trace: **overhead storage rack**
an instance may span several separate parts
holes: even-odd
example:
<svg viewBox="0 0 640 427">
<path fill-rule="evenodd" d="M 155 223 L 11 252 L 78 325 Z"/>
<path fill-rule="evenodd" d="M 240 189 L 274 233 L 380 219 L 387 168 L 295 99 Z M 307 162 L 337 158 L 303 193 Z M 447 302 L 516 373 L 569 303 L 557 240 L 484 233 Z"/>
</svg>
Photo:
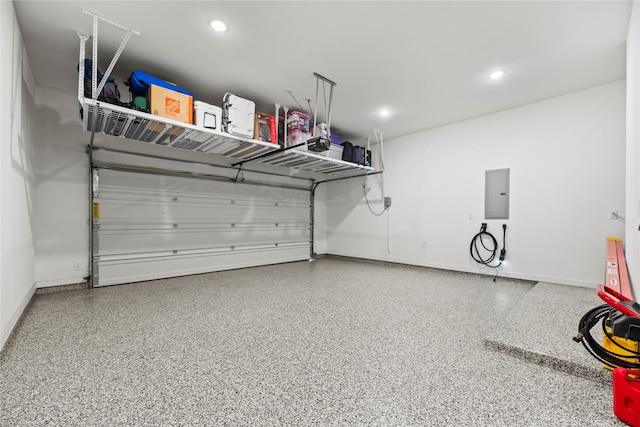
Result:
<svg viewBox="0 0 640 427">
<path fill-rule="evenodd" d="M 83 126 L 84 130 L 101 134 L 118 137 L 129 140 L 194 151 L 241 159 L 245 159 L 281 149 L 278 144 L 271 143 L 239 137 L 216 131 L 126 108 L 111 104 L 85 98 L 81 101 L 83 106 Z"/>
<path fill-rule="evenodd" d="M 97 76 L 97 55 L 98 21 L 100 20 L 123 29 L 126 33 L 120 45 L 100 82 L 94 77 L 91 89 L 92 97 L 85 97 L 84 86 L 84 73 L 85 43 L 89 37 L 79 32 L 80 42 L 78 87 L 78 99 L 82 108 L 83 129 L 94 134 L 101 134 L 139 142 L 239 159 L 244 162 L 257 160 L 261 163 L 291 169 L 331 176 L 331 177 L 373 172 L 373 168 L 335 159 L 293 147 L 283 148 L 278 144 L 251 139 L 197 126 L 97 100 L 97 96 L 103 88 L 131 35 L 139 35 L 138 31 L 128 28 L 85 10 L 93 19 L 93 36 L 92 75 Z M 288 170 L 281 175 L 289 175 Z"/>
<path fill-rule="evenodd" d="M 84 130 L 129 140 L 174 148 L 223 156 L 247 161 L 256 160 L 260 163 L 292 169 L 333 176 L 340 176 L 358 172 L 373 172 L 375 168 L 355 164 L 297 148 L 282 149 L 279 144 L 244 138 L 153 115 L 139 111 L 87 98 L 82 98 L 83 117 L 82 122 Z"/>
<path fill-rule="evenodd" d="M 365 172 L 375 170 L 371 167 L 358 165 L 353 163 L 331 158 L 325 157 L 323 155 L 294 148 L 290 150 L 282 150 L 265 157 L 258 162 L 283 167 L 329 175 L 341 175 L 350 174 L 354 172 Z"/>
</svg>

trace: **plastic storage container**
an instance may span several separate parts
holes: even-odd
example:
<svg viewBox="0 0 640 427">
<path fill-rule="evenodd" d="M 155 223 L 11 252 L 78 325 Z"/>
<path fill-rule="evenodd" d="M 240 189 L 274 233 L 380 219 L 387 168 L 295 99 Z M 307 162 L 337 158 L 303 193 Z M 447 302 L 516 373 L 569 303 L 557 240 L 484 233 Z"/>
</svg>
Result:
<svg viewBox="0 0 640 427">
<path fill-rule="evenodd" d="M 290 146 L 295 145 L 306 142 L 311 136 L 309 132 L 304 132 L 300 129 L 293 129 L 288 132 L 287 141 L 287 145 Z"/>
<path fill-rule="evenodd" d="M 230 93 L 226 93 L 223 98 L 223 107 L 224 120 L 222 128 L 228 133 L 248 138 L 253 138 L 255 121 L 255 103 L 247 99 L 234 95 Z"/>
<path fill-rule="evenodd" d="M 287 116 L 287 146 L 296 145 L 305 142 L 311 137 L 311 133 L 309 130 L 309 124 L 310 116 L 304 113 L 297 111 L 290 111 Z"/>
<path fill-rule="evenodd" d="M 309 132 L 309 126 L 310 116 L 302 112 L 296 111 L 290 111 L 287 116 L 287 130 L 295 129 L 299 129 L 305 132 Z"/>
<path fill-rule="evenodd" d="M 195 125 L 201 127 L 218 131 L 222 131 L 222 109 L 219 107 L 205 103 L 201 101 L 194 101 L 194 117 Z"/>
<path fill-rule="evenodd" d="M 331 159 L 342 160 L 343 148 L 343 146 L 338 145 L 330 144 L 329 150 L 328 150 L 321 152 L 313 153 L 315 154 L 322 155 L 326 157 Z"/>
</svg>

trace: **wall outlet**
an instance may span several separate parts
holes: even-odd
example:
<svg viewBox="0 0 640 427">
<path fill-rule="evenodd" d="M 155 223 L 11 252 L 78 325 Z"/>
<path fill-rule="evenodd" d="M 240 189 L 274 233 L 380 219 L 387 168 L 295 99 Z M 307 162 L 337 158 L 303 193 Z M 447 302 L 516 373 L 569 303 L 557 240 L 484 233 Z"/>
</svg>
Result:
<svg viewBox="0 0 640 427">
<path fill-rule="evenodd" d="M 387 208 L 391 206 L 391 197 L 384 197 L 384 207 Z"/>
<path fill-rule="evenodd" d="M 81 266 L 80 262 L 74 262 L 73 265 L 73 271 L 75 271 L 77 272 L 81 270 Z"/>
</svg>

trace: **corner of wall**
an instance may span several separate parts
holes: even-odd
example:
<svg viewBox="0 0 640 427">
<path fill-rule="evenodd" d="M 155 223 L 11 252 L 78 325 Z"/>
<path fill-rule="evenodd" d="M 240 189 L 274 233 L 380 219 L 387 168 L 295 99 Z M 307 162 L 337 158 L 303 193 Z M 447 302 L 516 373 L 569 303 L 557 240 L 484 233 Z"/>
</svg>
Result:
<svg viewBox="0 0 640 427">
<path fill-rule="evenodd" d="M 3 326 L 0 336 L 0 353 L 4 348 L 6 343 L 8 343 L 12 333 L 18 324 L 35 293 L 36 287 L 35 282 L 18 306 L 6 325 Z"/>
<path fill-rule="evenodd" d="M 4 345 L 30 300 L 35 290 L 35 218 L 34 196 L 35 190 L 33 160 L 34 154 L 35 106 L 33 88 L 33 78 L 22 36 L 12 2 L 0 1 L 0 141 L 0 236 L 0 327 L 0 345 Z"/>
</svg>

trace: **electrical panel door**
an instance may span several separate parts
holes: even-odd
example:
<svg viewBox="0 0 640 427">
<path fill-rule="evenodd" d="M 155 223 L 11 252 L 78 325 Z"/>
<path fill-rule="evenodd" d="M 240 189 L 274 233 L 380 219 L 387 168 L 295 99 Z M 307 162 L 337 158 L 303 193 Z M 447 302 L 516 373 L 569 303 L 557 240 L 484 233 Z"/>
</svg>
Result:
<svg viewBox="0 0 640 427">
<path fill-rule="evenodd" d="M 485 173 L 485 219 L 509 219 L 509 187 L 510 169 L 497 169 L 495 170 L 487 170 Z"/>
</svg>

